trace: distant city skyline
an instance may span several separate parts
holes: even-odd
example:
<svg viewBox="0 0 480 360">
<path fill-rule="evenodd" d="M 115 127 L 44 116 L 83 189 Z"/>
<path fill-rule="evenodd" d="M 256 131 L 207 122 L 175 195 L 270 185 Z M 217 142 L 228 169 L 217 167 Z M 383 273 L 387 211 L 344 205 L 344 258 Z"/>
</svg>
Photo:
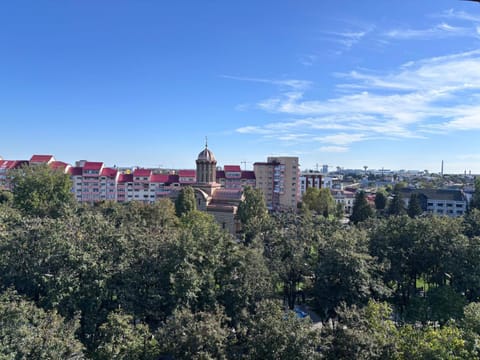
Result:
<svg viewBox="0 0 480 360">
<path fill-rule="evenodd" d="M 92 2 L 19 0 L 0 5 L 0 155 L 5 159 L 29 159 L 32 154 L 52 154 L 59 160 L 73 164 L 78 160 L 101 161 L 108 165 L 193 169 L 198 154 L 204 147 L 205 135 L 220 165 L 238 164 L 251 170 L 254 161 L 262 161 L 269 156 L 299 156 L 301 169 L 315 169 L 317 164 L 348 168 L 427 170 L 438 174 L 443 159 L 445 173 L 480 172 L 480 3 L 455 0 L 386 2 L 377 0 L 353 1 L 244 1 L 240 2 L 206 1 L 163 2 L 113 1 Z"/>
</svg>

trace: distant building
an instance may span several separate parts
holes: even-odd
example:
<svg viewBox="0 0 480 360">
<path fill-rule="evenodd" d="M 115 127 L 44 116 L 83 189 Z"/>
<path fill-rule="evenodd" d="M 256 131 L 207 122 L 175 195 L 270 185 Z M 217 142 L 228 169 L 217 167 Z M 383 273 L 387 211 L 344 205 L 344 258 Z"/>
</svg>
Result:
<svg viewBox="0 0 480 360">
<path fill-rule="evenodd" d="M 452 217 L 463 216 L 467 210 L 467 198 L 461 190 L 431 189 L 401 189 L 400 192 L 407 207 L 409 203 L 411 194 L 416 193 L 419 197 L 421 205 L 424 212 L 426 212 L 438 215 L 444 215 Z"/>
<path fill-rule="evenodd" d="M 0 160 L 0 189 L 4 189 L 11 190 L 11 185 L 8 179 L 8 175 L 10 171 L 16 169 L 20 168 L 20 167 L 25 164 L 29 164 L 27 160 Z"/>
<path fill-rule="evenodd" d="M 300 174 L 298 157 L 268 157 L 267 162 L 258 162 L 254 163 L 254 171 L 256 179 L 256 188 L 262 190 L 268 208 L 272 210 L 281 210 L 295 208 L 300 200 Z"/>
<path fill-rule="evenodd" d="M 318 172 L 309 171 L 305 171 L 301 173 L 300 178 L 300 196 L 304 196 L 303 195 L 309 187 L 311 187 L 319 189 L 323 187 L 323 177 L 324 175 Z"/>
<path fill-rule="evenodd" d="M 352 191 L 340 189 L 332 189 L 331 192 L 336 204 L 341 204 L 343 208 L 344 214 L 346 214 L 351 215 L 352 213 L 355 197 L 355 191 Z"/>
<path fill-rule="evenodd" d="M 196 171 L 196 177 L 197 181 L 194 185 L 196 200 L 198 209 L 204 211 L 213 215 L 222 228 L 234 234 L 240 230 L 240 223 L 236 216 L 239 204 L 243 198 L 243 192 L 241 188 L 237 189 L 224 189 L 217 181 L 216 159 L 212 151 L 206 145 L 204 150 L 198 156 L 196 162 L 197 166 Z M 234 172 L 235 168 L 227 168 Z"/>
<path fill-rule="evenodd" d="M 217 182 L 221 184 L 225 189 L 242 189 L 246 186 L 256 187 L 256 180 L 254 171 L 242 171 L 239 165 L 225 165 L 223 170 L 217 170 Z"/>
</svg>

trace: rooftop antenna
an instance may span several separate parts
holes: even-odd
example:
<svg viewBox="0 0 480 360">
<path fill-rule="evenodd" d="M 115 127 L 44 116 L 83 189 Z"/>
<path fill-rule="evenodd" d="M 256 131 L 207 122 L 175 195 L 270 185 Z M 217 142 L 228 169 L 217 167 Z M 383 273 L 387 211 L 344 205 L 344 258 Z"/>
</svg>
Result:
<svg viewBox="0 0 480 360">
<path fill-rule="evenodd" d="M 245 161 L 241 161 L 241 165 L 242 163 L 244 166 L 244 170 L 246 170 L 246 166 L 247 162 Z"/>
</svg>

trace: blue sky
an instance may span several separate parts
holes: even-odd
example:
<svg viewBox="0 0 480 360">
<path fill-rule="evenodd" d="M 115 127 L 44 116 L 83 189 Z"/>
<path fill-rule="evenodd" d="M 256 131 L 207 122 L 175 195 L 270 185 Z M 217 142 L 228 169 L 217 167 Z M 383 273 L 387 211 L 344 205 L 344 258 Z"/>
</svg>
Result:
<svg viewBox="0 0 480 360">
<path fill-rule="evenodd" d="M 107 165 L 191 168 L 207 137 L 220 165 L 247 163 L 247 167 L 272 155 L 299 156 L 302 168 L 314 168 L 316 164 L 354 168 L 427 169 L 438 172 L 443 159 L 446 172 L 480 171 L 480 3 L 456 0 L 405 0 L 399 1 L 359 0 L 244 0 L 240 1 L 86 0 L 65 1 L 15 0 L 0 4 L 0 156 L 6 159 L 27 159 L 33 154 L 54 154 L 57 159 L 72 163 L 76 160 L 104 161 Z"/>
</svg>

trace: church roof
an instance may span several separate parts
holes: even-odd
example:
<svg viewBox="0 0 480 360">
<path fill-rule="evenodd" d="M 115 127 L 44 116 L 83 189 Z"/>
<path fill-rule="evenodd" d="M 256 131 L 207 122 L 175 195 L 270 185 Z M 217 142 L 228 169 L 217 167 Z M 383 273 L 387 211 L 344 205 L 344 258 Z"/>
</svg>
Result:
<svg viewBox="0 0 480 360">
<path fill-rule="evenodd" d="M 215 157 L 212 151 L 207 148 L 209 147 L 205 146 L 205 149 L 201 152 L 199 154 L 197 160 L 210 161 L 216 161 Z"/>
</svg>

